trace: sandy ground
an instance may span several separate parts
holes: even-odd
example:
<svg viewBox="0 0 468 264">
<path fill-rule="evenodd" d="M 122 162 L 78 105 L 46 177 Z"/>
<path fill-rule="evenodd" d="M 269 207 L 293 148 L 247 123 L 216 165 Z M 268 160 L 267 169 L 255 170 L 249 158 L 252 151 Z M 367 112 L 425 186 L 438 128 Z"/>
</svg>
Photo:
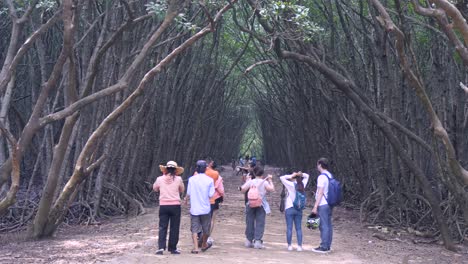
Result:
<svg viewBox="0 0 468 264">
<path fill-rule="evenodd" d="M 278 209 L 281 183 L 275 178 L 276 192 L 270 195 L 268 199 L 272 208 L 272 214 L 268 216 L 264 240 L 265 249 L 258 250 L 244 247 L 244 213 L 243 196 L 237 189 L 241 180 L 234 175 L 230 167 L 226 167 L 222 174 L 225 180 L 226 198 L 219 212 L 213 234 L 215 242 L 212 248 L 198 255 L 190 254 L 192 246 L 190 237 L 188 208 L 184 206 L 180 236 L 179 247 L 182 251 L 182 255 L 172 255 L 165 251 L 163 256 L 155 255 L 157 245 L 158 208 L 148 208 L 146 214 L 137 217 L 117 218 L 98 226 L 84 226 L 62 227 L 54 239 L 35 241 L 11 242 L 6 243 L 5 236 L 0 237 L 3 241 L 0 251 L 0 263 L 136 263 L 140 264 L 151 263 L 164 263 L 185 264 L 198 262 L 222 264 L 251 262 L 268 264 L 272 263 L 341 263 L 345 264 L 372 263 L 423 263 L 446 264 L 468 263 L 468 246 L 460 246 L 460 253 L 453 253 L 436 244 L 413 244 L 408 236 L 399 237 L 399 241 L 383 241 L 371 236 L 377 231 L 362 227 L 355 212 L 338 207 L 334 212 L 334 237 L 331 254 L 322 255 L 310 251 L 320 243 L 319 231 L 303 228 L 304 243 L 304 252 L 286 251 L 286 228 L 284 216 Z M 267 169 L 267 173 L 276 173 L 273 168 Z M 296 249 L 296 238 L 293 234 L 293 244 Z M 306 208 L 304 215 L 308 214 L 311 208 Z"/>
</svg>

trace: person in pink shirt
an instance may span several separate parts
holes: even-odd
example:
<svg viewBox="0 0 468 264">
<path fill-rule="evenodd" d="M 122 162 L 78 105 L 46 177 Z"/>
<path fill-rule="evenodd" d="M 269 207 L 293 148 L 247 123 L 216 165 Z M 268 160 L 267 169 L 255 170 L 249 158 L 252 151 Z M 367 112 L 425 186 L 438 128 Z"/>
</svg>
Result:
<svg viewBox="0 0 468 264">
<path fill-rule="evenodd" d="M 153 185 L 153 189 L 155 192 L 159 192 L 159 228 L 158 249 L 156 253 L 161 256 L 166 248 L 166 239 L 168 227 L 170 223 L 170 232 L 167 250 L 173 254 L 180 254 L 180 252 L 177 248 L 179 238 L 179 234 L 181 215 L 181 194 L 183 194 L 185 187 L 182 179 L 179 175 L 183 173 L 184 169 L 178 166 L 175 161 L 168 161 L 166 166 L 160 164 L 160 169 L 163 175 L 158 177 Z"/>
<path fill-rule="evenodd" d="M 225 196 L 223 181 L 222 177 L 221 177 L 218 172 L 218 176 L 217 180 L 215 180 L 214 184 L 215 192 L 214 196 L 210 199 L 211 205 L 211 221 L 210 236 L 213 232 L 214 226 L 215 225 L 216 211 L 219 210 L 220 206 L 219 206 L 224 200 L 224 194 Z M 216 169 L 217 165 L 215 161 L 211 160 L 208 164 L 208 168 L 210 168 L 213 170 Z M 209 244 L 215 242 L 211 236 L 208 239 Z M 207 168 L 206 174 L 208 175 L 208 170 Z"/>
</svg>

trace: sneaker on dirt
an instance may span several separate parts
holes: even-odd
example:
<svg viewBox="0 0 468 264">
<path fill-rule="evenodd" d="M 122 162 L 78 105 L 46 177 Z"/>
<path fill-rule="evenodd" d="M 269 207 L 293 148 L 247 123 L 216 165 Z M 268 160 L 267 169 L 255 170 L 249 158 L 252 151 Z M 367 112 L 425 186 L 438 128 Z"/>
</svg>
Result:
<svg viewBox="0 0 468 264">
<path fill-rule="evenodd" d="M 331 251 L 328 249 L 326 249 L 319 246 L 319 247 L 312 249 L 313 252 L 317 253 L 321 253 L 323 254 L 328 253 Z"/>
<path fill-rule="evenodd" d="M 261 249 L 263 248 L 263 244 L 261 240 L 255 240 L 254 244 L 254 248 L 257 249 Z"/>
<path fill-rule="evenodd" d="M 254 247 L 253 246 L 252 240 L 251 242 L 250 240 L 246 239 L 245 243 L 245 247 L 250 248 Z"/>
</svg>

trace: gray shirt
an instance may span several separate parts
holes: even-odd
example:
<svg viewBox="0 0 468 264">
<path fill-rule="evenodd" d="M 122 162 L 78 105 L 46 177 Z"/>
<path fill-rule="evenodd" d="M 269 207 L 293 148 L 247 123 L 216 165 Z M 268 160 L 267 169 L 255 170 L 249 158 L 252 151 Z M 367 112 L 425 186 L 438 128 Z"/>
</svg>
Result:
<svg viewBox="0 0 468 264">
<path fill-rule="evenodd" d="M 265 187 L 268 186 L 269 186 L 269 182 L 263 179 L 261 179 L 255 178 L 255 179 L 247 181 L 242 187 L 242 189 L 248 188 L 249 189 L 252 185 L 253 184 L 257 186 L 259 193 L 260 194 L 262 198 L 266 195 L 266 191 L 267 192 Z"/>
</svg>

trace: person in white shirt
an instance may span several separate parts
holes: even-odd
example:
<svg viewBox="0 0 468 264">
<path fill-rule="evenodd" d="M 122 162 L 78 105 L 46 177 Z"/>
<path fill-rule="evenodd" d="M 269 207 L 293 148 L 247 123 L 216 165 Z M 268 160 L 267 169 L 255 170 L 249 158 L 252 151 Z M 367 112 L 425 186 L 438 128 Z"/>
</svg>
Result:
<svg viewBox="0 0 468 264">
<path fill-rule="evenodd" d="M 329 178 L 333 178 L 332 174 L 328 171 L 329 167 L 329 163 L 328 159 L 324 158 L 320 158 L 317 162 L 317 169 L 320 173 L 317 180 L 317 184 L 316 201 L 314 207 L 312 211 L 313 214 L 318 214 L 320 218 L 320 222 L 319 227 L 321 238 L 321 243 L 319 247 L 313 249 L 314 252 L 319 253 L 329 253 L 331 246 L 333 233 L 332 220 L 332 207 L 329 206 L 327 200 L 328 194 Z"/>
<path fill-rule="evenodd" d="M 297 242 L 298 246 L 296 251 L 302 251 L 302 211 L 294 207 L 293 203 L 296 197 L 296 191 L 304 194 L 309 178 L 309 175 L 305 173 L 300 172 L 295 172 L 289 175 L 285 175 L 280 177 L 281 181 L 287 190 L 288 194 L 285 201 L 285 215 L 287 227 L 286 238 L 287 238 L 288 250 L 293 250 L 292 243 L 292 235 L 293 223 L 296 230 Z"/>
</svg>

